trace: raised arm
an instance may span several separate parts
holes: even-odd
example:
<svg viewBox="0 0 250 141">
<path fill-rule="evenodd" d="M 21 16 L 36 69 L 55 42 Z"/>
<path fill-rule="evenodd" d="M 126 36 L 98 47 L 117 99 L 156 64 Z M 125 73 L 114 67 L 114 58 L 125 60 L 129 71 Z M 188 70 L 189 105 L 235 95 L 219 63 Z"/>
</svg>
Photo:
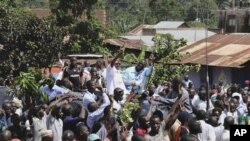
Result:
<svg viewBox="0 0 250 141">
<path fill-rule="evenodd" d="M 124 45 L 125 47 L 125 43 L 120 49 L 119 53 L 117 54 L 113 60 L 112 60 L 110 65 L 112 66 L 110 67 L 113 67 L 117 59 L 123 54 L 124 54 L 125 49 Z"/>
<path fill-rule="evenodd" d="M 169 113 L 165 119 L 164 118 L 165 124 L 165 129 L 168 130 L 173 125 L 176 120 L 178 116 L 181 111 L 180 105 L 181 103 L 181 95 L 179 95 L 176 101 L 170 110 Z"/>
</svg>

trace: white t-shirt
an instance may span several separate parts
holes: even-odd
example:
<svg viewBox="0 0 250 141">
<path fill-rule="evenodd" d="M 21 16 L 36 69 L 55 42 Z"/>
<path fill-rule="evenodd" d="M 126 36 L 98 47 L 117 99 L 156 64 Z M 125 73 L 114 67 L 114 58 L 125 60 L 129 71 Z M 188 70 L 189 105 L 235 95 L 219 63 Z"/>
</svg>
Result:
<svg viewBox="0 0 250 141">
<path fill-rule="evenodd" d="M 122 78 L 122 76 L 119 69 L 118 71 L 114 66 L 112 68 L 111 65 L 108 65 L 106 73 L 106 81 L 107 91 L 109 95 L 113 95 L 114 91 L 114 89 L 119 87 L 120 88 L 124 90 L 124 94 L 128 94 L 130 92 L 127 92 L 127 90 L 125 86 L 124 82 Z"/>
</svg>

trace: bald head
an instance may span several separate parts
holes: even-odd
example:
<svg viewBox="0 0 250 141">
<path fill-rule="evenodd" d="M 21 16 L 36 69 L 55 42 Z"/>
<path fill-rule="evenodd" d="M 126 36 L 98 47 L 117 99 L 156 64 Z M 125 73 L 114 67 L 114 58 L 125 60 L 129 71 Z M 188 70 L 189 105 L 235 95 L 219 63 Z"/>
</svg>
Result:
<svg viewBox="0 0 250 141">
<path fill-rule="evenodd" d="M 63 132 L 62 141 L 74 141 L 75 140 L 75 136 L 73 132 L 71 130 L 67 130 Z"/>
<path fill-rule="evenodd" d="M 71 115 L 72 111 L 72 108 L 70 104 L 66 104 L 68 105 L 64 105 L 62 108 L 62 111 L 65 116 L 70 115 Z"/>
<path fill-rule="evenodd" d="M 10 131 L 8 130 L 4 130 L 1 135 L 1 141 L 10 141 L 12 139 L 12 135 Z"/>
<path fill-rule="evenodd" d="M 230 129 L 230 125 L 234 125 L 234 118 L 230 116 L 227 116 L 224 120 L 224 128 L 226 129 Z"/>
</svg>

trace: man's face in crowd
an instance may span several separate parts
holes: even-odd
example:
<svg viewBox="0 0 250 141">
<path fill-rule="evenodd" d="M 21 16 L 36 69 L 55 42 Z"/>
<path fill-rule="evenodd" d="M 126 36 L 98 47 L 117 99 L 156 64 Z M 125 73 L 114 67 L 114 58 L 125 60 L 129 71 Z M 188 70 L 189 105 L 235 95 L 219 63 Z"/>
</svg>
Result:
<svg viewBox="0 0 250 141">
<path fill-rule="evenodd" d="M 142 62 L 139 62 L 135 68 L 137 72 L 139 72 L 144 69 L 145 65 L 146 65 L 144 61 L 140 61 Z"/>
<path fill-rule="evenodd" d="M 248 101 L 248 91 L 244 91 L 241 93 L 243 102 L 247 103 Z"/>
<path fill-rule="evenodd" d="M 219 111 L 215 111 L 211 114 L 214 116 L 215 116 L 218 120 L 220 116 L 220 112 Z"/>
<path fill-rule="evenodd" d="M 117 59 L 114 65 L 118 71 L 120 68 L 120 61 L 118 60 Z"/>
<path fill-rule="evenodd" d="M 229 104 L 230 108 L 230 112 L 232 112 L 232 113 L 236 111 L 236 106 L 234 102 L 230 102 Z"/>
<path fill-rule="evenodd" d="M 94 66 L 91 70 L 91 72 L 90 72 L 92 77 L 95 76 L 97 76 L 97 70 Z"/>
<path fill-rule="evenodd" d="M 89 87 L 88 88 L 89 93 L 90 92 L 94 92 L 96 89 L 96 83 L 93 81 L 92 80 Z"/>
<path fill-rule="evenodd" d="M 11 103 L 5 103 L 3 106 L 3 110 L 4 110 L 6 115 L 10 115 L 11 114 L 11 110 L 12 106 L 11 108 Z"/>
<path fill-rule="evenodd" d="M 151 84 L 153 85 L 150 85 L 148 89 L 149 93 L 153 93 L 152 94 L 154 93 L 156 88 L 155 89 L 155 85 Z"/>
<path fill-rule="evenodd" d="M 156 117 L 157 118 L 152 118 L 150 121 L 150 126 L 152 131 L 157 132 L 159 131 L 161 123 L 160 118 Z"/>
<path fill-rule="evenodd" d="M 199 98 L 204 101 L 207 100 L 207 93 L 205 89 L 206 88 L 202 89 L 199 91 Z"/>
<path fill-rule="evenodd" d="M 118 100 L 121 101 L 123 100 L 124 91 L 120 91 L 122 92 L 119 92 L 118 96 Z"/>
<path fill-rule="evenodd" d="M 71 58 L 70 61 L 71 68 L 72 67 L 76 66 L 77 62 L 77 59 L 76 58 Z"/>
</svg>

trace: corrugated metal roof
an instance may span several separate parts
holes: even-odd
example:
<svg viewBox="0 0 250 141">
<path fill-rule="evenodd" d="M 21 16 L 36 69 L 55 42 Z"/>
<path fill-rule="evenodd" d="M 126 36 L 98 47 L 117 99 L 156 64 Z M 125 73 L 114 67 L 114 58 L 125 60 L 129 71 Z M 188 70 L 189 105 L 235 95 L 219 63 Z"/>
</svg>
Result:
<svg viewBox="0 0 250 141">
<path fill-rule="evenodd" d="M 123 38 L 118 38 L 120 39 L 106 39 L 104 40 L 104 44 L 110 44 L 116 46 L 120 46 L 120 47 L 124 45 L 125 48 L 136 49 L 140 50 L 140 49 L 144 48 L 148 48 L 147 47 L 142 40 L 131 40 Z"/>
<path fill-rule="evenodd" d="M 193 44 L 192 45 L 181 48 L 180 51 L 183 55 L 187 52 L 191 53 L 192 55 L 190 56 L 186 55 L 180 63 L 187 64 L 197 64 L 213 66 L 228 67 L 234 67 L 238 68 L 243 67 L 242 65 L 250 60 L 250 34 L 230 34 L 226 35 L 218 34 L 210 37 L 206 39 L 204 39 Z"/>
<path fill-rule="evenodd" d="M 153 40 L 152 40 L 154 36 L 121 36 L 121 38 L 123 38 L 131 40 L 139 40 L 143 41 L 146 46 L 151 47 L 155 44 L 154 43 Z"/>
<path fill-rule="evenodd" d="M 153 28 L 154 25 L 152 25 L 142 24 L 138 26 L 129 32 L 128 35 L 142 35 L 143 33 L 143 29 L 146 28 Z"/>
<path fill-rule="evenodd" d="M 179 28 L 182 24 L 186 23 L 183 21 L 162 21 L 160 22 L 153 27 L 153 28 L 158 29 L 165 29 L 168 28 L 166 29 L 173 28 Z"/>
<path fill-rule="evenodd" d="M 165 30 L 156 30 L 156 33 L 161 34 L 169 34 L 173 35 L 175 39 L 178 39 L 185 38 L 183 39 L 187 40 L 188 44 L 190 44 L 200 40 L 206 38 L 206 30 L 204 29 L 185 28 L 180 28 L 182 29 Z M 210 31 L 209 30 L 207 34 L 208 36 L 209 37 L 216 34 L 216 33 Z"/>
</svg>

